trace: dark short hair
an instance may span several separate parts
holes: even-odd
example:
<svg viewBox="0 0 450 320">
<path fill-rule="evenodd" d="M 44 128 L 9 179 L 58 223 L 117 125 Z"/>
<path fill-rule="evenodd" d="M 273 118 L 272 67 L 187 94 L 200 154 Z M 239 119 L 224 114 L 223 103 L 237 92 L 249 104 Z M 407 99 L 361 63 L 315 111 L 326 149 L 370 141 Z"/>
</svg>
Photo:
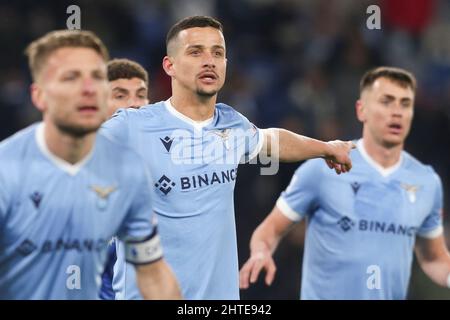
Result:
<svg viewBox="0 0 450 320">
<path fill-rule="evenodd" d="M 72 47 L 90 48 L 97 52 L 105 61 L 105 62 L 109 60 L 109 54 L 107 48 L 99 38 L 92 31 L 78 30 L 57 30 L 48 33 L 32 42 L 26 48 L 25 53 L 28 58 L 28 63 L 33 80 L 36 81 L 36 79 L 46 62 L 47 58 L 55 51 L 61 48 Z"/>
<path fill-rule="evenodd" d="M 213 17 L 205 16 L 191 16 L 183 19 L 174 24 L 170 29 L 167 34 L 166 41 L 166 49 L 168 46 L 170 41 L 176 37 L 182 30 L 198 27 L 202 28 L 207 27 L 211 27 L 217 29 L 223 33 L 223 27 L 221 23 Z"/>
<path fill-rule="evenodd" d="M 390 67 L 382 66 L 370 70 L 365 73 L 362 78 L 360 82 L 360 93 L 367 88 L 373 85 L 374 82 L 379 78 L 386 78 L 396 83 L 405 88 L 409 87 L 415 92 L 417 88 L 417 82 L 415 76 L 411 73 L 403 69 L 394 67 Z"/>
<path fill-rule="evenodd" d="M 107 65 L 107 71 L 108 81 L 113 81 L 119 79 L 128 79 L 137 78 L 143 80 L 148 87 L 148 74 L 146 70 L 138 63 L 134 61 L 127 59 L 114 59 L 109 61 Z"/>
</svg>

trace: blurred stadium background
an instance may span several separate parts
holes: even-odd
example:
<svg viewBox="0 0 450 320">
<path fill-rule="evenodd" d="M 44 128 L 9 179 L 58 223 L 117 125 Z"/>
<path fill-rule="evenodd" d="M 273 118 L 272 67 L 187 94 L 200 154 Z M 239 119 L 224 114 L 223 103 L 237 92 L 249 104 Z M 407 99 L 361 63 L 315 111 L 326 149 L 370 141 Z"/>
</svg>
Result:
<svg viewBox="0 0 450 320">
<path fill-rule="evenodd" d="M 24 0 L 12 1 L 1 0 L 0 5 L 0 39 L 2 46 L 0 53 L 0 140 L 40 118 L 39 114 L 30 103 L 29 92 L 30 77 L 23 52 L 27 43 L 50 30 L 66 28 L 67 7 L 74 3 L 81 8 L 82 29 L 93 30 L 105 41 L 113 57 L 125 57 L 136 60 L 146 67 L 150 75 L 151 102 L 167 99 L 170 95 L 170 81 L 161 68 L 161 62 L 165 52 L 165 35 L 169 27 L 178 19 L 190 15 L 205 14 L 219 18 L 224 24 L 228 55 L 228 79 L 218 99 L 233 106 L 260 127 L 281 127 L 324 140 L 359 138 L 361 128 L 354 115 L 354 103 L 358 96 L 358 80 L 368 68 L 379 65 L 392 65 L 406 68 L 416 73 L 419 84 L 413 128 L 405 148 L 424 163 L 431 164 L 440 175 L 444 183 L 446 212 L 449 205 L 450 177 L 450 2 L 446 0 L 205 0 L 156 0 L 41 1 Z M 260 176 L 257 166 L 241 166 L 236 190 L 235 199 L 240 264 L 248 258 L 248 244 L 252 231 L 270 211 L 280 192 L 285 188 L 298 165 L 281 165 L 279 174 L 275 176 Z M 300 224 L 294 228 L 284 240 L 275 256 L 278 267 L 277 278 L 269 289 L 260 281 L 250 289 L 241 293 L 242 299 L 297 299 L 300 285 L 304 226 Z M 410 290 L 410 299 L 450 299 L 450 290 L 436 287 L 415 265 Z M 368 30 L 366 7 L 375 3 L 381 7 L 381 30 Z M 445 231 L 450 244 L 450 230 L 448 222 Z"/>
</svg>

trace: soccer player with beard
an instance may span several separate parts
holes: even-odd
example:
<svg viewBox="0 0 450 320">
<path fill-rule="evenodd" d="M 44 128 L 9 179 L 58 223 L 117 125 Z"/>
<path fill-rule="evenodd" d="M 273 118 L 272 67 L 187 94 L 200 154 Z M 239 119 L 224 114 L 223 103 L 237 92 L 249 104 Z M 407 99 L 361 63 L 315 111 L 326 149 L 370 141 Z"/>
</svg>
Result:
<svg viewBox="0 0 450 320">
<path fill-rule="evenodd" d="M 178 285 L 171 270 L 164 261 L 156 226 L 152 224 L 152 206 L 146 169 L 140 157 L 132 151 L 111 141 L 97 131 L 106 118 L 107 112 L 108 83 L 106 76 L 106 64 L 108 53 L 101 40 L 91 32 L 62 30 L 51 32 L 31 43 L 27 49 L 33 81 L 31 93 L 33 103 L 43 114 L 43 121 L 20 131 L 0 144 L 0 299 L 98 299 L 100 276 L 104 268 L 108 241 L 116 234 L 124 241 L 126 250 L 125 259 L 136 266 L 137 282 L 144 298 L 159 299 L 180 298 Z"/>
</svg>

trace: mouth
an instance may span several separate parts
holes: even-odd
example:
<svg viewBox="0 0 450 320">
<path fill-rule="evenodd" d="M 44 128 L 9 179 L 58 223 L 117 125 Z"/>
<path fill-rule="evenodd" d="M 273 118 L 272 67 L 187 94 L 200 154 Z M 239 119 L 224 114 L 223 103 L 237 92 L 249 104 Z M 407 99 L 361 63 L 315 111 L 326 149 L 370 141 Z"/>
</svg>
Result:
<svg viewBox="0 0 450 320">
<path fill-rule="evenodd" d="M 82 113 L 83 114 L 93 114 L 98 112 L 99 108 L 95 105 L 82 105 L 84 106 L 80 106 L 77 108 L 78 112 Z"/>
<path fill-rule="evenodd" d="M 204 72 L 199 75 L 199 79 L 203 82 L 207 83 L 211 83 L 215 82 L 218 78 L 217 74 L 213 72 Z"/>
<path fill-rule="evenodd" d="M 397 123 L 392 123 L 388 125 L 388 129 L 390 133 L 395 134 L 400 134 L 402 132 L 403 128 L 401 124 Z"/>
</svg>

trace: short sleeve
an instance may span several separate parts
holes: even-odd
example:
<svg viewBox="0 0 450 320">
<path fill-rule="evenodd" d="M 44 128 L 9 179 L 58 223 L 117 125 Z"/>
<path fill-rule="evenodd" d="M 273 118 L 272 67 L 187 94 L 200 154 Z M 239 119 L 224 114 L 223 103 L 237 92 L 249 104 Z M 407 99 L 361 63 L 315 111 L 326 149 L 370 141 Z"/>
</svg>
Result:
<svg viewBox="0 0 450 320">
<path fill-rule="evenodd" d="M 276 203 L 277 208 L 288 218 L 293 221 L 299 221 L 307 215 L 312 213 L 318 202 L 318 189 L 321 170 L 316 164 L 322 160 L 309 160 L 299 167 L 293 176 L 286 190 L 282 192 Z"/>
<path fill-rule="evenodd" d="M 418 235 L 425 238 L 435 238 L 439 236 L 443 233 L 443 223 L 442 219 L 443 213 L 443 189 L 441 180 L 438 175 L 434 172 L 434 178 L 435 182 L 433 203 L 432 208 L 430 212 L 427 216 L 417 232 Z"/>
<path fill-rule="evenodd" d="M 264 140 L 264 134 L 262 130 L 258 128 L 252 123 L 244 116 L 242 114 L 238 113 L 242 122 L 242 126 L 244 134 L 243 139 L 244 137 L 244 153 L 241 159 L 241 163 L 247 163 L 257 156 L 261 150 L 263 146 Z"/>
<path fill-rule="evenodd" d="M 129 141 L 129 134 L 128 113 L 126 109 L 118 109 L 112 116 L 110 119 L 103 123 L 99 132 L 106 136 L 112 140 L 117 142 L 123 145 L 127 145 Z"/>
<path fill-rule="evenodd" d="M 123 241 L 138 241 L 146 238 L 151 234 L 155 232 L 156 226 L 154 222 L 152 206 L 150 182 L 149 174 L 142 161 L 133 164 L 135 172 L 134 177 L 137 178 L 133 182 L 132 194 L 130 191 L 131 201 L 131 205 L 119 232 L 118 236 Z"/>
<path fill-rule="evenodd" d="M 132 193 L 130 189 L 131 203 L 128 214 L 123 222 L 118 235 L 119 239 L 125 243 L 125 255 L 126 261 L 135 265 L 152 263 L 162 258 L 163 254 L 159 235 L 157 231 L 156 220 L 152 208 L 150 181 L 149 176 L 142 161 L 140 161 L 134 164 L 133 169 L 137 170 L 134 176 Z"/>
</svg>

